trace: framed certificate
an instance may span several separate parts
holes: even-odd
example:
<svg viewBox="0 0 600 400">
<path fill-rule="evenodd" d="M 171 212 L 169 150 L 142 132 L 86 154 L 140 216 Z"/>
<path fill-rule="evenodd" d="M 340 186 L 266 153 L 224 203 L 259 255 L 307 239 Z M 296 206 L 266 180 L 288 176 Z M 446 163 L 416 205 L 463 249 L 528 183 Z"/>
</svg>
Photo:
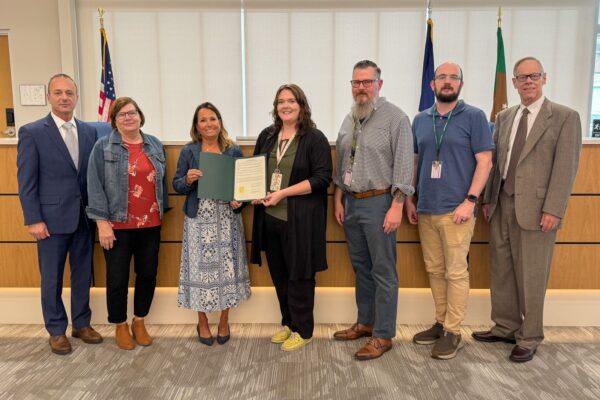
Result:
<svg viewBox="0 0 600 400">
<path fill-rule="evenodd" d="M 24 85 L 19 85 L 20 99 L 20 104 L 23 106 L 46 106 L 46 86 L 43 84 L 26 84 Z"/>
</svg>

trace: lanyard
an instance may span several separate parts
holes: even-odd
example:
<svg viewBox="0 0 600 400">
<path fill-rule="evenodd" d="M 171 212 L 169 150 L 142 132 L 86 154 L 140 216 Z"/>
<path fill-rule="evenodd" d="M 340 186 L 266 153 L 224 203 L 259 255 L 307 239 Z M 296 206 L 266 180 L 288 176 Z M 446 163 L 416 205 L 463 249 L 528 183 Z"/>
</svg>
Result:
<svg viewBox="0 0 600 400">
<path fill-rule="evenodd" d="M 440 136 L 438 136 L 436 126 L 436 111 L 437 107 L 435 105 L 432 112 L 433 129 L 434 137 L 436 152 L 436 161 L 440 162 L 440 152 L 443 139 L 446 133 L 447 127 L 449 123 L 452 116 L 453 112 L 456 108 L 456 106 L 451 110 L 445 123 L 442 132 Z M 460 103 L 460 100 L 457 104 L 457 107 Z"/>
<path fill-rule="evenodd" d="M 276 169 L 278 169 L 280 163 L 283 157 L 290 146 L 295 137 L 296 133 L 293 134 L 288 140 L 283 149 L 284 150 L 281 150 L 280 143 L 282 135 L 282 134 L 281 130 L 278 135 L 276 154 L 276 158 L 277 162 Z"/>
</svg>

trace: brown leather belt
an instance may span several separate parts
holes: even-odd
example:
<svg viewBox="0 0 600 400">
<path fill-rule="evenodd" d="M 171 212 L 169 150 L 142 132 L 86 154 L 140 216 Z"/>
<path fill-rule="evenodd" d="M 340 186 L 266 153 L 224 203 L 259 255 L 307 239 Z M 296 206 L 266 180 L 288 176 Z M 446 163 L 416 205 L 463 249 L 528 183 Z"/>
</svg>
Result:
<svg viewBox="0 0 600 400">
<path fill-rule="evenodd" d="M 390 193 L 391 189 L 391 187 L 387 187 L 389 188 L 381 189 L 376 189 L 363 192 L 347 192 L 352 196 L 357 199 L 362 199 L 374 196 L 378 196 L 386 193 Z"/>
</svg>

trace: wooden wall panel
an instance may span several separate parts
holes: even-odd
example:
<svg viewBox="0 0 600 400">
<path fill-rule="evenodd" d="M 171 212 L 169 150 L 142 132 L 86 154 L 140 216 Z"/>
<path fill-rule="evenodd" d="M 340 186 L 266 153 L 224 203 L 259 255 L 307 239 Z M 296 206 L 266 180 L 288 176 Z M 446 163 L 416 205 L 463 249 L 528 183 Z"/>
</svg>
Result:
<svg viewBox="0 0 600 400">
<path fill-rule="evenodd" d="M 37 259 L 37 245 L 33 243 L 0 243 L 0 287 L 40 287 L 40 277 Z M 70 267 L 67 259 L 64 275 L 63 283 L 64 287 L 70 287 Z"/>
<path fill-rule="evenodd" d="M 24 224 L 24 219 L 18 196 L 14 195 L 4 196 L 0 196 L 0 242 L 32 242 L 34 241 L 33 237 L 28 234 L 27 229 Z"/>
<path fill-rule="evenodd" d="M 596 289 L 600 288 L 600 246 L 596 244 L 559 244 L 555 245 L 550 279 L 547 287 L 553 289 Z M 471 244 L 469 266 L 470 266 L 471 288 L 489 288 L 490 261 L 489 256 L 489 249 L 487 244 Z"/>
<path fill-rule="evenodd" d="M 489 288 L 489 263 L 489 251 L 487 244 L 471 244 L 469 252 L 469 264 L 470 286 L 471 288 L 476 289 Z"/>
<path fill-rule="evenodd" d="M 592 144 L 583 144 L 578 171 L 572 193 L 579 194 L 600 194 L 600 146 Z"/>
<path fill-rule="evenodd" d="M 7 124 L 5 110 L 7 108 L 13 108 L 13 100 L 12 81 L 10 63 L 10 58 L 8 36 L 6 35 L 0 35 L 0 132 L 3 132 L 7 128 Z M 0 137 L 5 135 L 0 133 Z"/>
<path fill-rule="evenodd" d="M 558 234 L 559 243 L 556 248 L 550 284 L 551 288 L 587 289 L 591 288 L 600 289 L 600 230 L 598 222 L 600 218 L 600 171 L 597 160 L 600 155 L 600 146 L 584 145 L 580 170 L 577 179 L 575 193 L 586 193 L 590 195 L 576 195 L 571 197 L 565 217 L 563 227 Z M 23 227 L 23 218 L 17 194 L 16 169 L 16 145 L 0 146 L 0 167 L 3 173 L 0 185 L 0 287 L 39 287 L 36 245 Z M 173 209 L 166 216 L 163 226 L 158 286 L 178 286 L 183 218 L 182 206 L 185 196 L 175 194 L 170 188 L 170 204 Z M 329 270 L 317 275 L 317 286 L 353 287 L 355 278 L 348 257 L 343 228 L 338 225 L 333 216 L 333 196 L 329 195 L 327 239 L 327 250 Z M 397 234 L 398 268 L 400 287 L 428 287 L 428 278 L 423 264 L 417 227 L 409 224 L 405 217 Z M 469 260 L 472 288 L 489 288 L 488 226 L 480 213 L 471 246 Z M 263 267 L 249 265 L 252 286 L 273 286 L 264 260 Z M 97 243 L 94 254 L 95 281 L 98 286 L 105 286 L 104 256 Z M 167 145 L 169 183 L 174 175 L 180 145 Z M 252 206 L 246 206 L 242 213 L 248 251 L 252 225 Z M 244 153 L 251 154 L 252 146 L 242 146 Z M 68 287 L 68 266 L 65 280 Z"/>
<path fill-rule="evenodd" d="M 548 286 L 551 289 L 600 289 L 600 244 L 586 244 L 582 245 L 576 244 L 558 244 L 555 248 L 550 279 Z"/>
<path fill-rule="evenodd" d="M 0 148 L 0 169 L 1 173 L 0 186 L 0 194 L 17 194 L 18 192 L 16 159 L 17 154 L 16 145 L 2 145 Z"/>
<path fill-rule="evenodd" d="M 563 227 L 557 231 L 557 242 L 591 242 L 600 243 L 600 196 L 571 196 L 567 208 L 563 221 Z"/>
</svg>

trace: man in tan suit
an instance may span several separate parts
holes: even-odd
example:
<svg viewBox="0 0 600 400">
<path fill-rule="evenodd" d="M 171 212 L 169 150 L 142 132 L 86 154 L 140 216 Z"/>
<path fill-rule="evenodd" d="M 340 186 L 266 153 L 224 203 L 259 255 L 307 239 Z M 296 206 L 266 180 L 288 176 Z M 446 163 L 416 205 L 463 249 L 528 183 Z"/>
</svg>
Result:
<svg viewBox="0 0 600 400">
<path fill-rule="evenodd" d="M 527 56 L 515 64 L 512 82 L 520 97 L 521 104 L 498 113 L 494 134 L 496 151 L 493 168 L 486 186 L 483 202 L 484 216 L 490 223 L 491 287 L 492 319 L 496 324 L 488 331 L 474 332 L 473 336 L 477 341 L 515 343 L 509 358 L 515 362 L 525 362 L 531 360 L 543 338 L 543 306 L 557 230 L 565 211 L 577 170 L 582 136 L 580 118 L 576 111 L 550 101 L 542 95 L 547 76 L 539 60 Z"/>
</svg>

